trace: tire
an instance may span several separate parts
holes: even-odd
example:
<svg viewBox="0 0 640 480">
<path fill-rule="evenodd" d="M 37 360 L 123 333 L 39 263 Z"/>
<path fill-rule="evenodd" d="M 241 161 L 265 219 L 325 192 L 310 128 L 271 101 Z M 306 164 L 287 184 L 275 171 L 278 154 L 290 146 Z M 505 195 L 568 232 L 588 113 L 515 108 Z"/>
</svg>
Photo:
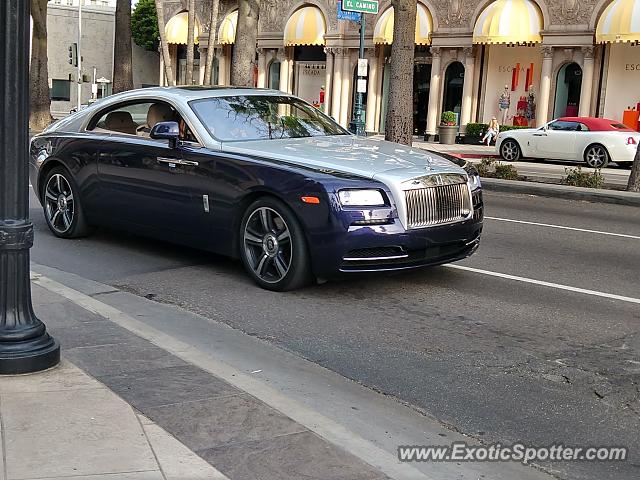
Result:
<svg viewBox="0 0 640 480">
<path fill-rule="evenodd" d="M 513 162 L 520 160 L 521 156 L 521 150 L 518 143 L 512 139 L 505 139 L 502 143 L 500 147 L 500 155 L 502 159 L 506 161 Z"/>
<path fill-rule="evenodd" d="M 609 155 L 605 147 L 599 144 L 590 145 L 585 151 L 584 159 L 588 166 L 592 168 L 603 168 L 607 166 L 610 160 Z"/>
<path fill-rule="evenodd" d="M 246 270 L 256 283 L 263 288 L 275 291 L 286 291 L 300 288 L 308 284 L 312 278 L 307 242 L 299 222 L 291 210 L 283 202 L 271 197 L 263 197 L 252 203 L 245 212 L 241 224 L 239 236 L 239 247 L 241 259 Z"/>
<path fill-rule="evenodd" d="M 63 167 L 56 167 L 47 173 L 43 183 L 42 198 L 42 203 L 45 219 L 50 230 L 55 236 L 66 239 L 83 237 L 91 233 L 92 229 L 86 221 L 82 207 L 78 188 L 76 183 L 69 171 Z"/>
</svg>

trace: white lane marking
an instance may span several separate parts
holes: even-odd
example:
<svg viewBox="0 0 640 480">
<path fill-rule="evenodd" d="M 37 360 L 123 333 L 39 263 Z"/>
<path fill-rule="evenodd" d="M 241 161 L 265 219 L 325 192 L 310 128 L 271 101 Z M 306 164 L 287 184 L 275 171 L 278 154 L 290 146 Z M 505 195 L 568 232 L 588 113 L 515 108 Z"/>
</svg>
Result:
<svg viewBox="0 0 640 480">
<path fill-rule="evenodd" d="M 248 374 L 210 355 L 130 316 L 115 308 L 36 272 L 31 272 L 31 279 L 33 283 L 65 298 L 86 310 L 101 316 L 142 337 L 159 347 L 223 379 L 229 383 L 257 398 L 328 441 L 352 454 L 395 480 L 435 480 L 436 477 L 421 472 L 408 463 L 400 463 L 395 453 L 387 451 L 353 432 L 341 424 L 290 398 L 261 380 L 259 376 Z"/>
<path fill-rule="evenodd" d="M 575 287 L 543 281 L 512 275 L 496 272 L 458 265 L 446 264 L 444 267 L 472 272 L 526 283 L 528 283 L 578 293 L 612 299 L 631 303 L 640 304 L 640 298 L 629 297 L 613 294 Z"/>
<path fill-rule="evenodd" d="M 627 238 L 640 240 L 640 236 L 609 232 L 578 228 L 552 224 L 548 224 L 536 222 L 525 221 L 510 219 L 496 217 L 486 216 L 485 215 L 484 219 L 514 223 L 525 224 L 553 228 L 575 231 L 597 234 Z"/>
</svg>

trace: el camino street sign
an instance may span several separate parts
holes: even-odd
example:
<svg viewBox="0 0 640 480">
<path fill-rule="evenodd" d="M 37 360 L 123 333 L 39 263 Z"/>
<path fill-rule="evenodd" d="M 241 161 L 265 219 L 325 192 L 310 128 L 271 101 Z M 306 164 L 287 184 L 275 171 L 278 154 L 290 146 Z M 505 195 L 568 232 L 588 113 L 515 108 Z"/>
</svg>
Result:
<svg viewBox="0 0 640 480">
<path fill-rule="evenodd" d="M 377 14 L 378 12 L 379 4 L 377 0 L 343 0 L 342 9 L 346 11 L 351 11 L 372 14 Z"/>
</svg>

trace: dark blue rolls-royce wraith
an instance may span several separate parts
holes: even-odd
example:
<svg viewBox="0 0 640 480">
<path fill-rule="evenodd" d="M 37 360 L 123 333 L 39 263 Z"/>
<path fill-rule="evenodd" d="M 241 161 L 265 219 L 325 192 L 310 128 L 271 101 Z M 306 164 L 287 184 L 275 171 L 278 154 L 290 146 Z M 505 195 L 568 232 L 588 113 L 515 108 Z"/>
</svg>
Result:
<svg viewBox="0 0 640 480">
<path fill-rule="evenodd" d="M 60 238 L 74 238 L 89 234 L 93 227 L 103 225 L 240 258 L 249 274 L 260 286 L 274 290 L 288 290 L 300 287 L 314 279 L 329 279 L 345 273 L 409 269 L 455 261 L 471 255 L 478 246 L 482 229 L 483 209 L 480 181 L 474 169 L 460 167 L 441 157 L 390 142 L 353 136 L 324 114 L 298 98 L 274 90 L 230 88 L 172 87 L 132 91 L 108 97 L 58 122 L 32 139 L 30 151 L 30 178 L 42 204 L 48 227 Z"/>
</svg>

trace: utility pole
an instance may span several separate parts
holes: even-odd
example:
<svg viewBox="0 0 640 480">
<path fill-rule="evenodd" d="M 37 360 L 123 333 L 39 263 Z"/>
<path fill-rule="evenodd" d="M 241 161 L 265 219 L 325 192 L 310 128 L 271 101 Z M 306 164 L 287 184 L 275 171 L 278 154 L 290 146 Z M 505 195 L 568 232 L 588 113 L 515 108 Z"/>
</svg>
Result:
<svg viewBox="0 0 640 480">
<path fill-rule="evenodd" d="M 82 99 L 82 10 L 83 0 L 79 0 L 78 13 L 78 37 L 77 46 L 78 44 L 77 63 L 78 68 L 77 71 L 77 111 L 81 111 Z"/>
<path fill-rule="evenodd" d="M 3 32 L 3 40 L 0 44 L 0 274 L 0 374 L 5 375 L 28 373 L 51 368 L 60 362 L 60 345 L 47 333 L 45 325 L 34 315 L 31 299 L 29 251 L 33 243 L 33 226 L 28 217 L 29 213 L 28 145 L 29 141 L 28 123 L 29 111 L 29 41 L 30 30 L 29 2 L 24 0 L 5 0 L 0 3 L 0 27 Z"/>
</svg>

